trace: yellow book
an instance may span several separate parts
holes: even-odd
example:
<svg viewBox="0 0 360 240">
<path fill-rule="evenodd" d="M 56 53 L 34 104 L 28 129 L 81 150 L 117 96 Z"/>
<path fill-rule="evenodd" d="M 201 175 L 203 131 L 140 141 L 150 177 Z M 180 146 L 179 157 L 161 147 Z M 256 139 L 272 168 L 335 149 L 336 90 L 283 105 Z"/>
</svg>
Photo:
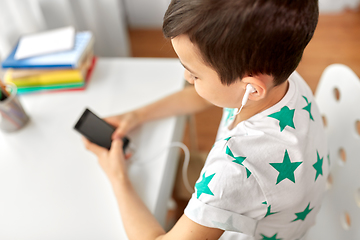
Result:
<svg viewBox="0 0 360 240">
<path fill-rule="evenodd" d="M 76 69 L 56 69 L 48 70 L 50 69 L 42 70 L 20 70 L 8 69 L 5 73 L 4 78 L 5 82 L 12 83 L 19 87 L 41 86 L 48 85 L 62 84 L 71 83 L 79 83 L 84 81 L 86 73 L 90 65 L 90 61 L 93 55 L 90 52 L 82 64 L 80 68 Z"/>
<path fill-rule="evenodd" d="M 64 68 L 57 68 L 55 69 L 16 69 L 10 69 L 6 70 L 7 73 L 11 79 L 24 78 L 26 78 L 32 76 L 36 76 L 42 74 L 50 73 L 55 71 L 64 70 Z M 65 70 L 67 69 L 69 68 L 65 68 Z"/>
<path fill-rule="evenodd" d="M 64 70 L 54 71 L 51 72 L 29 77 L 12 79 L 11 76 L 11 72 L 6 72 L 5 77 L 5 82 L 9 82 L 13 83 L 17 86 L 20 87 L 27 86 L 31 86 L 50 85 L 64 83 L 69 83 L 82 82 L 84 79 L 80 70 L 76 69 L 72 69 L 68 70 Z"/>
</svg>

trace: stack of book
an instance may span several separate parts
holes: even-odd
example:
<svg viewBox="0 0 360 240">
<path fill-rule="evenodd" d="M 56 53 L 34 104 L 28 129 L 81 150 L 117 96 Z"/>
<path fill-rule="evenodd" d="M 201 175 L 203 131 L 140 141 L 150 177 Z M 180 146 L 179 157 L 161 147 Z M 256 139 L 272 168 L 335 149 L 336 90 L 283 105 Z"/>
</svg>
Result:
<svg viewBox="0 0 360 240">
<path fill-rule="evenodd" d="M 94 43 L 92 32 L 79 32 L 75 34 L 73 47 L 68 50 L 19 59 L 17 59 L 16 54 L 19 44 L 15 47 L 8 57 L 2 62 L 2 68 L 6 70 L 4 77 L 5 83 L 12 83 L 16 85 L 18 94 L 22 94 L 55 91 L 74 90 L 81 90 L 85 89 L 86 84 L 89 80 L 96 61 L 93 53 Z"/>
</svg>

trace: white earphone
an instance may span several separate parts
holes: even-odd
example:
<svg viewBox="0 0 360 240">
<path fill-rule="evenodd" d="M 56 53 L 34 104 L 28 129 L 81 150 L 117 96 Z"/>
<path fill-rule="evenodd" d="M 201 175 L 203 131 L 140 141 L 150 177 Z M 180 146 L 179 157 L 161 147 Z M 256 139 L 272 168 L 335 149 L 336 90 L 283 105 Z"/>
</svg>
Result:
<svg viewBox="0 0 360 240">
<path fill-rule="evenodd" d="M 247 84 L 245 93 L 242 100 L 242 105 L 243 107 L 246 103 L 251 92 L 252 93 L 256 91 L 254 87 L 250 84 Z"/>
<path fill-rule="evenodd" d="M 238 115 L 242 109 L 245 104 L 247 103 L 250 93 L 256 92 L 256 90 L 251 84 L 247 84 L 246 87 L 245 93 L 242 100 L 242 104 L 240 108 L 235 115 Z"/>
</svg>

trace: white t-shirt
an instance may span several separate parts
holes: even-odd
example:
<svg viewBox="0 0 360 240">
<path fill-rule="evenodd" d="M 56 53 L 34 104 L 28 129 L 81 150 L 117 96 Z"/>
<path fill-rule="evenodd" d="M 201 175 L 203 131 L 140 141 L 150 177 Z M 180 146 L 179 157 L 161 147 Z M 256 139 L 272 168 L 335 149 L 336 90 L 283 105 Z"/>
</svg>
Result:
<svg viewBox="0 0 360 240">
<path fill-rule="evenodd" d="M 195 187 L 195 191 L 185 210 L 185 215 L 195 222 L 204 226 L 226 230 L 220 239 L 232 240 L 247 239 L 295 240 L 303 238 L 307 231 L 315 223 L 315 216 L 319 210 L 324 193 L 329 168 L 327 142 L 323 127 L 322 120 L 310 89 L 300 76 L 295 72 L 289 77 L 289 88 L 283 99 L 275 105 L 239 124 L 229 131 L 228 127 L 234 118 L 234 109 L 224 109 L 223 117 L 218 132 L 216 141 L 208 156 Z"/>
</svg>

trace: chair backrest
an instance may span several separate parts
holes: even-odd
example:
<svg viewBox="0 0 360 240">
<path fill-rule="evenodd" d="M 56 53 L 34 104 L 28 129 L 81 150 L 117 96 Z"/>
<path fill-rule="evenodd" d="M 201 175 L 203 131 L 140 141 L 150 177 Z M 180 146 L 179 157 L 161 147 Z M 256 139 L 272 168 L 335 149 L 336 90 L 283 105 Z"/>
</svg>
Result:
<svg viewBox="0 0 360 240">
<path fill-rule="evenodd" d="M 328 180 L 328 189 L 325 195 L 323 204 L 317 218 L 315 226 L 311 228 L 308 234 L 307 240 L 356 240 L 360 239 L 360 106 L 360 80 L 350 68 L 340 64 L 334 64 L 325 69 L 320 80 L 315 96 L 323 118 L 325 127 L 327 133 L 329 149 L 328 164 L 330 164 L 330 174 Z"/>
</svg>

